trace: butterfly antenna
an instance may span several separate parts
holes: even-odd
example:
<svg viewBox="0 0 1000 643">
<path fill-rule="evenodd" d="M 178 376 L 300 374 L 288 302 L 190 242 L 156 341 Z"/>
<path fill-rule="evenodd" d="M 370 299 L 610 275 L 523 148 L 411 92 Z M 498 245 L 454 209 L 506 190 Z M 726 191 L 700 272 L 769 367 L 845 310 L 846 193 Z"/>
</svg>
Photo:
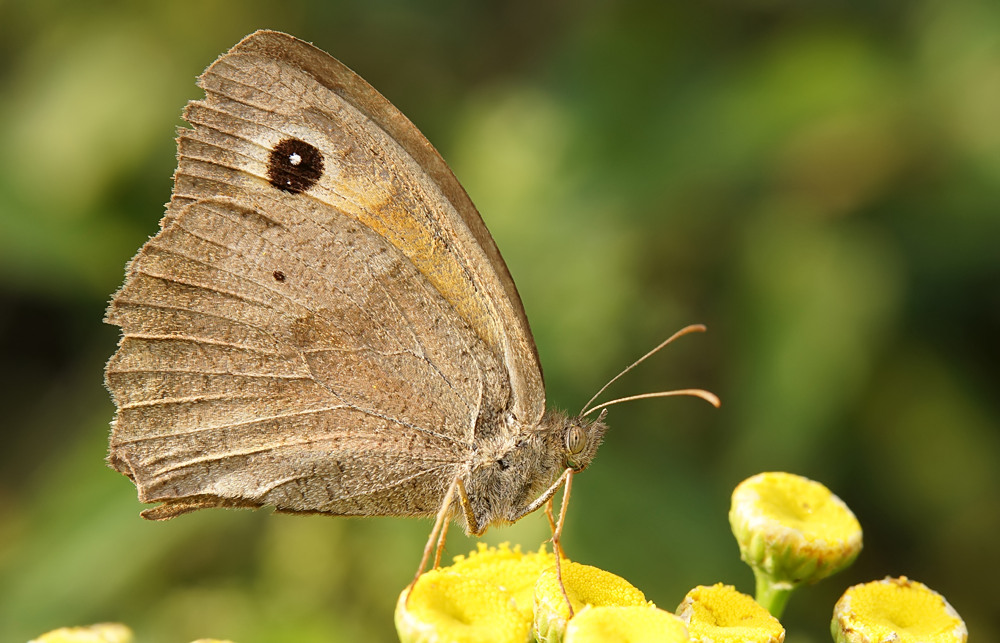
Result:
<svg viewBox="0 0 1000 643">
<path fill-rule="evenodd" d="M 721 405 L 719 398 L 714 394 L 708 391 L 700 389 L 682 389 L 678 390 L 653 392 L 619 398 L 596 405 L 580 415 L 587 415 L 597 410 L 622 402 L 659 397 L 682 396 L 689 396 L 698 397 L 708 402 L 717 408 Z"/>
<path fill-rule="evenodd" d="M 694 332 L 703 332 L 707 330 L 705 326 L 700 324 L 686 326 L 678 331 L 624 369 L 610 380 L 594 394 L 592 398 L 586 403 L 580 413 L 581 417 L 603 408 L 617 403 L 639 399 L 685 395 L 699 397 L 719 408 L 720 404 L 718 397 L 711 393 L 700 389 L 688 389 L 641 394 L 617 399 L 591 407 L 590 406 L 608 387 L 631 370 L 681 336 Z"/>
</svg>

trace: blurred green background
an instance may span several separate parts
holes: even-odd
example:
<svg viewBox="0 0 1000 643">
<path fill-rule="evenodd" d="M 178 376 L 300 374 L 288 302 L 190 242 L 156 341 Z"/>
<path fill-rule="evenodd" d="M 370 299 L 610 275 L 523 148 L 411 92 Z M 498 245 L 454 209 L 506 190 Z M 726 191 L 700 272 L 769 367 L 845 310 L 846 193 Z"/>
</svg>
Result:
<svg viewBox="0 0 1000 643">
<path fill-rule="evenodd" d="M 266 512 L 206 511 L 161 524 L 144 522 L 131 482 L 103 465 L 112 406 L 102 385 L 102 366 L 115 347 L 118 330 L 100 323 L 106 301 L 121 282 L 126 261 L 155 230 L 171 188 L 175 130 L 184 101 L 201 96 L 193 80 L 214 58 L 257 27 L 279 28 L 316 43 L 364 76 L 415 122 L 448 160 L 485 216 L 520 288 L 546 371 L 550 403 L 573 411 L 617 371 L 685 323 L 706 322 L 709 334 L 686 337 L 614 386 L 613 395 L 701 385 L 723 397 L 721 411 L 691 399 L 645 401 L 612 408 L 610 432 L 594 465 L 576 480 L 565 540 L 570 557 L 623 575 L 668 610 L 694 585 L 724 581 L 752 593 L 752 574 L 741 562 L 727 523 L 730 490 L 745 477 L 764 470 L 787 470 L 822 481 L 854 508 L 865 530 L 865 548 L 854 567 L 794 596 L 784 617 L 789 643 L 827 640 L 832 605 L 847 586 L 889 575 L 908 575 L 943 593 L 966 620 L 975 640 L 1000 639 L 996 584 L 1000 570 L 1000 375 L 1000 4 L 993 0 L 842 1 L 718 0 L 691 2 L 585 0 L 288 2 L 175 0 L 155 3 L 0 0 L 0 428 L 0 641 L 22 641 L 57 626 L 112 620 L 132 625 L 141 642 L 185 642 L 210 635 L 240 642 L 394 640 L 392 606 L 413 572 L 431 524 L 427 521 L 273 516 Z M 543 516 L 535 515 L 485 538 L 535 548 L 549 535 Z M 473 548 L 455 529 L 448 555 Z"/>
</svg>

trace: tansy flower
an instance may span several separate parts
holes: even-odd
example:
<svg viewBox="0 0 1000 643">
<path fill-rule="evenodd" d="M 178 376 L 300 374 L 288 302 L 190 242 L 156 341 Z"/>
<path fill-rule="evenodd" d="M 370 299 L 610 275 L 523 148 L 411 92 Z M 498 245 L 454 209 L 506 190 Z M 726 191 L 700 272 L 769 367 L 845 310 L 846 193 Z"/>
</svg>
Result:
<svg viewBox="0 0 1000 643">
<path fill-rule="evenodd" d="M 454 558 L 454 563 L 449 569 L 456 573 L 471 575 L 496 585 L 510 593 L 519 612 L 530 622 L 533 612 L 535 584 L 543 572 L 555 565 L 555 554 L 545 551 L 543 546 L 538 552 L 522 553 L 518 545 L 511 549 L 508 543 L 502 543 L 498 548 L 489 548 L 483 543 L 478 543 L 478 550 L 466 556 L 459 555 Z"/>
<path fill-rule="evenodd" d="M 734 587 L 719 583 L 713 586 L 699 586 L 690 591 L 677 609 L 677 615 L 687 626 L 691 641 L 697 643 L 783 643 L 785 630 L 775 617 L 749 596 L 736 591 Z"/>
<path fill-rule="evenodd" d="M 586 606 L 629 606 L 650 607 L 653 603 L 647 602 L 642 592 L 623 579 L 609 572 L 593 567 L 564 560 L 562 566 L 562 580 L 575 614 L 580 612 Z M 535 585 L 534 600 L 534 635 L 540 641 L 551 643 L 562 641 L 570 618 L 570 611 L 557 578 L 556 569 L 551 567 L 543 572 Z"/>
<path fill-rule="evenodd" d="M 530 629 L 530 619 L 524 619 L 517 608 L 510 593 L 498 586 L 475 577 L 454 573 L 446 568 L 430 570 L 419 578 L 408 601 L 406 589 L 399 597 L 395 614 L 396 628 L 402 643 L 432 643 L 441 642 L 464 643 L 487 643 L 493 641 L 500 643 L 522 643 L 528 640 Z"/>
<path fill-rule="evenodd" d="M 601 606 L 595 607 L 587 605 L 568 622 L 563 643 L 686 643 L 690 640 L 684 623 L 676 616 L 653 606 Z"/>
<path fill-rule="evenodd" d="M 831 632 L 836 643 L 966 643 L 968 634 L 964 622 L 944 597 L 918 582 L 900 576 L 858 585 L 848 589 L 836 604 L 831 625 Z"/>
<path fill-rule="evenodd" d="M 555 563 L 555 556 L 542 550 L 536 553 L 522 554 L 518 548 L 510 549 L 507 544 L 491 549 L 480 543 L 478 550 L 467 556 L 457 556 L 452 566 L 429 571 L 419 578 L 408 601 L 406 589 L 399 597 L 395 617 L 397 631 L 403 643 L 422 643 L 434 641 L 463 642 L 507 641 L 520 643 L 530 639 L 534 585 L 542 571 Z"/>
<path fill-rule="evenodd" d="M 133 643 L 133 633 L 128 627 L 115 623 L 103 623 L 81 627 L 66 627 L 48 632 L 29 642 L 30 643 Z"/>
<path fill-rule="evenodd" d="M 855 559 L 862 547 L 862 534 L 860 525 L 846 504 L 823 485 L 803 477 L 787 473 L 760 473 L 740 483 L 734 491 L 729 517 L 732 529 L 740 548 L 742 559 L 753 568 L 757 583 L 756 600 L 774 615 L 780 617 L 792 589 L 803 583 L 813 583 L 846 567 Z"/>
</svg>

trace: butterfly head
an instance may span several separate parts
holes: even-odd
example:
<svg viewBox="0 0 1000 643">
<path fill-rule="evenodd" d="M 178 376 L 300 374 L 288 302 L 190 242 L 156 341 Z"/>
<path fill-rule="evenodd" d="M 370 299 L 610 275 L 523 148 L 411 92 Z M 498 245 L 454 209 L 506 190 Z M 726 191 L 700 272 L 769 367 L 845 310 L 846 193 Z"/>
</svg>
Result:
<svg viewBox="0 0 1000 643">
<path fill-rule="evenodd" d="M 602 412 L 596 420 L 591 420 L 583 417 L 567 418 L 562 433 L 564 461 L 565 468 L 569 468 L 576 472 L 580 472 L 589 465 L 602 441 L 607 426 L 604 422 L 606 413 Z"/>
</svg>

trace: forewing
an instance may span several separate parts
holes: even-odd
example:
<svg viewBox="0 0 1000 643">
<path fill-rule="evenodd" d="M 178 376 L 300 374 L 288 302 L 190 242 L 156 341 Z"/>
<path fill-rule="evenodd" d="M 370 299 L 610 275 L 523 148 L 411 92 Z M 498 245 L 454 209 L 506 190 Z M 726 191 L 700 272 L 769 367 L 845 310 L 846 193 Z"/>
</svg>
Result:
<svg viewBox="0 0 1000 643">
<path fill-rule="evenodd" d="M 152 517 L 166 517 L 204 505 L 275 506 L 281 510 L 357 514 L 423 515 L 437 510 L 447 487 L 469 459 L 477 426 L 498 426 L 500 412 L 511 407 L 533 409 L 542 388 L 537 368 L 520 375 L 510 371 L 511 354 L 527 349 L 537 366 L 519 302 L 496 250 L 452 203 L 467 197 L 418 131 L 365 83 L 327 55 L 287 36 L 267 32 L 254 34 L 215 63 L 202 78 L 207 100 L 190 103 L 185 117 L 195 128 L 181 132 L 174 194 L 159 233 L 144 246 L 129 266 L 126 282 L 111 303 L 107 320 L 122 327 L 123 339 L 105 374 L 118 409 L 111 437 L 110 462 L 136 481 L 141 500 L 166 502 Z M 306 141 L 322 153 L 324 172 L 303 191 L 279 189 L 267 167 L 275 146 L 287 139 Z M 511 387 L 527 390 L 517 407 Z"/>
<path fill-rule="evenodd" d="M 278 142 L 292 135 L 324 151 L 327 169 L 309 193 L 313 200 L 329 207 L 369 228 L 403 253 L 500 359 L 510 382 L 509 410 L 520 423 L 534 425 L 545 411 L 544 388 L 536 350 L 517 290 L 494 242 L 472 202 L 442 158 L 416 127 L 369 84 L 327 53 L 285 34 L 261 30 L 243 40 L 206 70 L 198 82 L 208 94 L 205 101 L 191 102 L 184 116 L 196 129 L 182 137 L 177 183 L 168 216 L 190 200 L 221 192 L 263 199 L 271 197 L 259 184 L 268 180 L 268 156 Z M 237 172 L 221 180 L 214 175 L 219 165 Z M 214 164 L 213 175 L 206 178 L 201 160 Z M 190 146 L 190 162 L 184 162 L 185 146 Z"/>
</svg>

